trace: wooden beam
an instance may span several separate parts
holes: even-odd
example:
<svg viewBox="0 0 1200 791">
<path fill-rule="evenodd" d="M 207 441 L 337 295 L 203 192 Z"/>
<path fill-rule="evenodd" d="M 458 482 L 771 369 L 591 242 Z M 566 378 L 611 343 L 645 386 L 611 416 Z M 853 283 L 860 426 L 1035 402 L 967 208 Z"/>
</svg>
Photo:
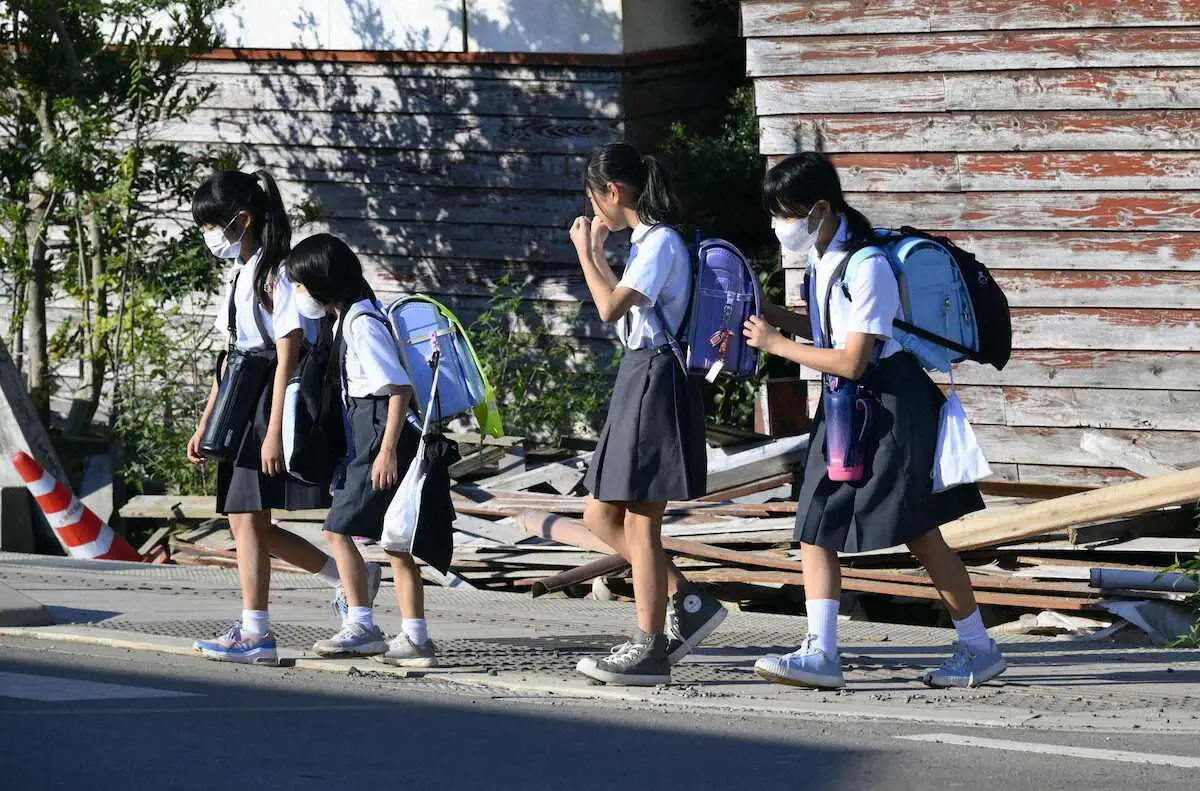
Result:
<svg viewBox="0 0 1200 791">
<path fill-rule="evenodd" d="M 1085 432 L 1080 440 L 1080 447 L 1109 466 L 1123 467 L 1147 478 L 1179 471 L 1184 467 L 1158 460 L 1150 450 L 1140 447 L 1134 442 L 1092 432 Z"/>
<path fill-rule="evenodd" d="M 943 534 L 952 548 L 962 550 L 1010 543 L 1081 525 L 1125 518 L 1162 508 L 1193 503 L 1200 499 L 1200 468 L 1074 494 L 1023 506 L 969 515 L 941 527 Z"/>
</svg>

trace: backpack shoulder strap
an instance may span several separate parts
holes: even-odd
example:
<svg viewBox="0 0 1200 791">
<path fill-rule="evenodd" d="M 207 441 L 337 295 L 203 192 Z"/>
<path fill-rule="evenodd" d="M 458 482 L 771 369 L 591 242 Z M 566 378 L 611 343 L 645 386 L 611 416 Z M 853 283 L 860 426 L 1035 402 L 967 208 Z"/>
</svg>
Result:
<svg viewBox="0 0 1200 791">
<path fill-rule="evenodd" d="M 353 324 L 359 319 L 365 317 L 371 318 L 381 323 L 388 331 L 389 337 L 393 337 L 387 322 L 376 310 L 355 310 L 351 307 L 344 318 L 338 325 L 338 330 L 334 341 L 341 384 L 343 394 L 348 398 L 348 377 L 346 367 L 346 362 L 348 345 L 345 340 L 345 335 Z"/>
</svg>

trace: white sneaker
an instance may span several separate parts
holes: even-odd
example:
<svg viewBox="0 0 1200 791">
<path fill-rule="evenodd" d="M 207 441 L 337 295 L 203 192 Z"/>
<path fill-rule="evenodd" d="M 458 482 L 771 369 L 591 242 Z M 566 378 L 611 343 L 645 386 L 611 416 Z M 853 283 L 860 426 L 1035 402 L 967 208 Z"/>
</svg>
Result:
<svg viewBox="0 0 1200 791">
<path fill-rule="evenodd" d="M 382 575 L 382 565 L 372 562 L 366 564 L 368 576 L 368 597 L 369 605 L 373 606 L 381 585 Z M 340 623 L 344 623 L 348 615 L 349 606 L 346 597 L 344 586 L 339 584 L 335 591 L 335 595 L 330 604 L 331 610 Z"/>
<path fill-rule="evenodd" d="M 340 631 L 327 640 L 318 641 L 313 647 L 314 652 L 320 657 L 362 657 L 380 654 L 387 650 L 388 646 L 378 626 L 373 626 L 369 629 L 357 623 L 350 622 L 345 624 Z"/>
<path fill-rule="evenodd" d="M 837 652 L 831 657 L 817 647 L 815 637 L 809 635 L 805 640 L 801 647 L 794 652 L 781 656 L 769 656 L 761 658 L 755 663 L 755 672 L 761 677 L 767 680 L 788 685 L 830 690 L 844 687 L 845 683 L 840 664 L 840 656 Z"/>
<path fill-rule="evenodd" d="M 375 661 L 394 666 L 421 668 L 429 668 L 436 667 L 438 663 L 436 644 L 430 639 L 420 646 L 414 644 L 405 633 L 401 632 L 390 640 L 386 647 L 386 651 L 374 657 Z"/>
</svg>

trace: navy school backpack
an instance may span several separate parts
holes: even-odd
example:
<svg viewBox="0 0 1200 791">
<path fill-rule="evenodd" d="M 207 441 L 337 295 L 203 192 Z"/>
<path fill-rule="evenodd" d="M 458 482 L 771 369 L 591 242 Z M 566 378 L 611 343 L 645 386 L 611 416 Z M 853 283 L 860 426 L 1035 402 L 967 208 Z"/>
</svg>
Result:
<svg viewBox="0 0 1200 791">
<path fill-rule="evenodd" d="M 958 247 L 949 240 L 906 226 L 898 230 L 876 229 L 877 244 L 857 250 L 841 264 L 842 273 L 833 275 L 833 282 L 840 282 L 844 294 L 849 300 L 850 293 L 846 283 L 852 282 L 857 265 L 881 251 L 886 256 L 898 283 L 903 318 L 894 320 L 895 339 L 907 351 L 913 354 L 926 370 L 948 372 L 953 364 L 967 359 L 1003 369 L 1010 359 L 1012 342 L 1011 316 L 1007 299 L 987 268 L 973 254 Z M 827 302 L 823 315 L 830 315 Z"/>
<path fill-rule="evenodd" d="M 296 478 L 311 485 L 328 485 L 347 450 L 341 399 L 342 388 L 339 379 L 338 366 L 334 364 L 341 341 L 340 333 L 335 337 L 332 329 L 333 321 L 331 316 L 321 320 L 318 338 L 299 361 L 285 391 L 283 429 L 283 446 L 286 471 Z"/>
<path fill-rule="evenodd" d="M 689 306 L 679 338 L 666 331 L 669 345 L 686 374 L 702 374 L 708 382 L 714 382 L 718 376 L 751 377 L 757 370 L 760 357 L 758 350 L 748 346 L 742 330 L 749 317 L 761 315 L 762 295 L 756 275 L 743 254 L 731 243 L 721 239 L 698 239 L 692 253 L 692 290 Z M 656 303 L 654 313 L 662 328 L 668 326 L 660 307 Z"/>
</svg>

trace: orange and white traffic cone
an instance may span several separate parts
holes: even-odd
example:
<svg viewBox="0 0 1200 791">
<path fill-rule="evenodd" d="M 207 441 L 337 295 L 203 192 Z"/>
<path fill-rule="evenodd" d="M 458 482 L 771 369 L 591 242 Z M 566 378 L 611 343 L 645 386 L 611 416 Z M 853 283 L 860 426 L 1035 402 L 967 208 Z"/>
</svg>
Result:
<svg viewBox="0 0 1200 791">
<path fill-rule="evenodd" d="M 23 452 L 17 452 L 13 458 L 14 466 L 53 528 L 60 542 L 71 556 L 79 558 L 136 561 L 144 560 L 136 550 L 89 509 L 64 485 L 55 479 L 34 459 Z"/>
</svg>

